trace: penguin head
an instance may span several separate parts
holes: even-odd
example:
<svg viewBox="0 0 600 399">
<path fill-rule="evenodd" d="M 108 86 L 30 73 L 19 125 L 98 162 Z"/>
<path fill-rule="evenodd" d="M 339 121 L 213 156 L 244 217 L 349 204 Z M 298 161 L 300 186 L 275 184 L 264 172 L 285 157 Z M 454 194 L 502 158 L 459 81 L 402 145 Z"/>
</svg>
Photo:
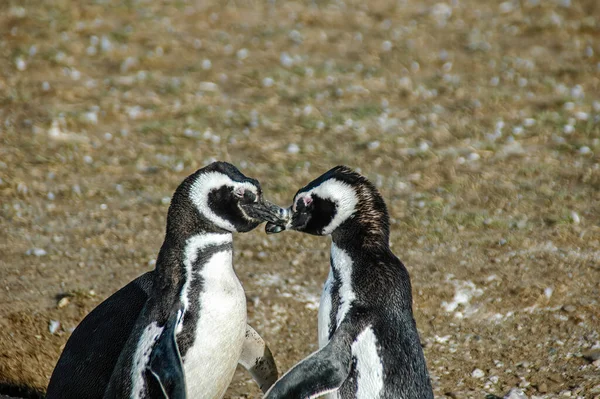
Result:
<svg viewBox="0 0 600 399">
<path fill-rule="evenodd" d="M 388 217 L 385 203 L 373 184 L 368 181 L 365 177 L 345 166 L 337 166 L 325 173 L 302 188 L 295 194 L 292 205 L 288 210 L 287 220 L 285 224 L 267 223 L 266 229 L 267 233 L 275 233 L 288 229 L 299 231 L 315 235 L 328 235 L 346 227 L 364 235 L 389 235 Z"/>
<path fill-rule="evenodd" d="M 183 181 L 176 191 L 171 202 L 167 223 L 167 231 L 171 228 L 180 231 L 193 233 L 197 231 L 216 232 L 246 232 L 255 228 L 264 221 L 281 222 L 279 216 L 281 208 L 267 201 L 263 197 L 259 182 L 255 179 L 245 176 L 234 166 L 225 162 L 214 162 L 191 175 Z"/>
</svg>

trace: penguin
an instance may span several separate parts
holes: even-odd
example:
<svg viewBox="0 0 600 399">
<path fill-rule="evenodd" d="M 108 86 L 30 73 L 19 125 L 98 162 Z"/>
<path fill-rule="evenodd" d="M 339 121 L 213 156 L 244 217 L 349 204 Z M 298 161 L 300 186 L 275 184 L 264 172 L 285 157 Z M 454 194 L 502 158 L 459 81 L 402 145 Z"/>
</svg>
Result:
<svg viewBox="0 0 600 399">
<path fill-rule="evenodd" d="M 329 398 L 390 399 L 433 399 L 433 393 L 419 336 L 413 315 L 411 285 L 408 271 L 403 264 L 392 252 L 389 245 L 389 217 L 384 200 L 375 187 L 363 176 L 344 166 L 337 166 L 299 190 L 294 197 L 293 204 L 288 210 L 287 223 L 281 224 L 268 222 L 265 229 L 269 233 L 277 233 L 284 230 L 293 230 L 319 236 L 332 236 L 329 274 L 323 288 L 318 315 L 318 333 L 319 349 L 293 367 L 269 389 L 265 397 L 269 399 L 315 398 L 327 394 Z"/>
<path fill-rule="evenodd" d="M 278 377 L 276 365 L 270 350 L 258 333 L 245 322 L 247 318 L 245 293 L 234 271 L 232 262 L 233 232 L 249 232 L 265 220 L 278 221 L 280 208 L 264 200 L 259 182 L 242 174 L 235 166 L 224 162 L 214 162 L 187 177 L 175 191 L 168 212 L 165 238 L 158 255 L 155 269 L 135 279 L 96 307 L 72 333 L 52 374 L 47 391 L 47 399 L 174 398 L 221 398 L 229 385 L 238 363 L 246 368 L 264 393 Z"/>
</svg>

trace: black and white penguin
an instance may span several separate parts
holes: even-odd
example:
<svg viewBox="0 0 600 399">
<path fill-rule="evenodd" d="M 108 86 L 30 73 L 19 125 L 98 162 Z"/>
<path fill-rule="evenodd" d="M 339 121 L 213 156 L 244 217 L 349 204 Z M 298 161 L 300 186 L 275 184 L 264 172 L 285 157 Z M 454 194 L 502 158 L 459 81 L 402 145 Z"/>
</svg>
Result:
<svg viewBox="0 0 600 399">
<path fill-rule="evenodd" d="M 176 190 L 169 207 L 165 240 L 158 255 L 155 269 L 134 280 L 96 307 L 77 327 L 70 338 L 55 368 L 47 390 L 47 399 L 174 398 L 221 398 L 229 386 L 238 362 L 247 369 L 263 391 L 267 390 L 277 378 L 277 369 L 271 353 L 263 340 L 247 323 L 245 294 L 232 266 L 232 232 L 249 232 L 265 220 L 278 221 L 273 218 L 281 209 L 264 200 L 258 181 L 245 176 L 230 163 L 215 162 L 187 177 Z"/>
<path fill-rule="evenodd" d="M 344 166 L 337 166 L 296 192 L 286 225 L 267 223 L 267 232 L 276 233 L 286 228 L 315 235 L 332 235 L 330 271 L 321 296 L 318 320 L 319 350 L 297 364 L 272 386 L 265 396 L 269 399 L 313 398 L 326 394 L 331 398 L 390 399 L 433 399 L 433 394 L 415 321 L 413 317 L 411 285 L 408 272 L 402 263 L 392 252 L 389 245 L 389 217 L 384 200 L 373 185 L 364 177 Z"/>
</svg>

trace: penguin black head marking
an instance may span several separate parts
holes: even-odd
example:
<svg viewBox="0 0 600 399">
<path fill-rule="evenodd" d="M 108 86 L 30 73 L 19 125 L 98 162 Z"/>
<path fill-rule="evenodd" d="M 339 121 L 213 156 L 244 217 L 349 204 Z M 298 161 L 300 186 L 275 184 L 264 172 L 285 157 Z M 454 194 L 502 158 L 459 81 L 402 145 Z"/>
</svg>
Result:
<svg viewBox="0 0 600 399">
<path fill-rule="evenodd" d="M 330 170 L 299 190 L 294 197 L 293 204 L 289 210 L 290 215 L 285 226 L 271 222 L 267 224 L 266 229 L 268 233 L 275 233 L 288 229 L 295 230 L 315 235 L 329 235 L 341 228 L 347 227 L 364 236 L 384 236 L 386 243 L 389 236 L 389 219 L 384 201 L 374 186 L 364 177 L 346 166 L 337 166 Z"/>
<path fill-rule="evenodd" d="M 277 212 L 279 208 L 263 199 L 262 192 L 259 182 L 242 174 L 235 166 L 225 162 L 214 162 L 191 175 L 183 181 L 174 194 L 169 211 L 167 223 L 167 229 L 171 228 L 191 232 L 199 230 L 210 231 L 246 232 L 255 228 L 265 220 L 276 220 L 271 215 Z"/>
</svg>

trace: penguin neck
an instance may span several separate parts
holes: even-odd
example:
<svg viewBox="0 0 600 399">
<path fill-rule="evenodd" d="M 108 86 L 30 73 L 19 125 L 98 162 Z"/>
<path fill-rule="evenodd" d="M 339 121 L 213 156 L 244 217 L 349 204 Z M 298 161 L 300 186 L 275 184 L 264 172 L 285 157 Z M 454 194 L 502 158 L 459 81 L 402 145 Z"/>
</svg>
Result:
<svg viewBox="0 0 600 399">
<path fill-rule="evenodd" d="M 219 232 L 198 230 L 192 234 L 183 237 L 179 236 L 174 236 L 167 234 L 158 256 L 155 271 L 163 285 L 180 288 L 191 280 L 193 274 L 198 272 L 206 262 L 215 252 L 227 250 L 232 252 L 233 234 L 230 232 Z"/>
<path fill-rule="evenodd" d="M 389 217 L 385 203 L 379 193 L 370 185 L 361 185 L 356 188 L 358 200 L 353 214 L 342 222 L 331 234 L 333 242 L 339 247 L 347 251 L 357 251 L 361 252 L 389 248 Z"/>
<path fill-rule="evenodd" d="M 331 235 L 332 239 L 331 248 L 331 268 L 335 276 L 341 273 L 350 273 L 361 264 L 359 260 L 370 254 L 378 254 L 389 251 L 389 230 L 387 222 L 387 215 L 383 214 L 378 222 L 377 218 L 370 219 L 369 223 L 364 223 L 364 218 L 354 217 L 347 220 L 338 227 Z"/>
<path fill-rule="evenodd" d="M 383 221 L 379 221 L 372 219 L 367 223 L 364 222 L 364 218 L 356 217 L 344 221 L 331 235 L 333 244 L 347 252 L 354 252 L 359 253 L 380 250 L 384 250 L 389 248 L 389 229 L 386 217 L 382 217 Z"/>
<path fill-rule="evenodd" d="M 343 248 L 339 247 L 336 243 L 332 241 L 331 246 L 330 261 L 330 265 L 331 271 L 334 276 L 338 276 L 342 274 L 346 275 L 351 274 L 354 267 L 354 264 L 352 256 L 348 251 Z"/>
</svg>

